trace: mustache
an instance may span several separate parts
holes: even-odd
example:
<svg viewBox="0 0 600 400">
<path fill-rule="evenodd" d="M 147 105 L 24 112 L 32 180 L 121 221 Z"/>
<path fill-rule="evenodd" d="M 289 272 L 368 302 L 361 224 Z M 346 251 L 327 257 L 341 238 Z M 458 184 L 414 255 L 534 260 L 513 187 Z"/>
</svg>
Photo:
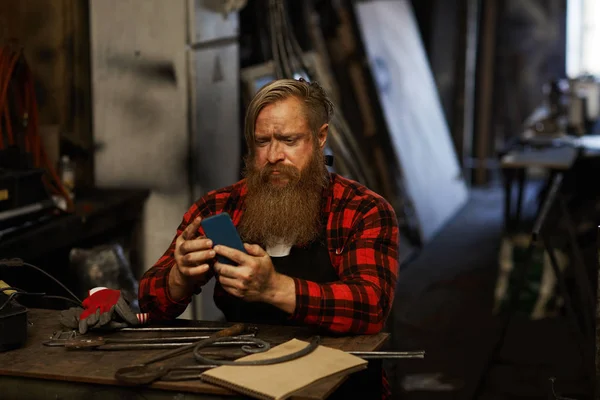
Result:
<svg viewBox="0 0 600 400">
<path fill-rule="evenodd" d="M 267 164 L 260 171 L 261 181 L 268 181 L 270 177 L 273 172 L 278 172 L 282 175 L 288 177 L 290 180 L 295 181 L 299 180 L 301 176 L 301 172 L 296 167 L 289 165 Z"/>
</svg>

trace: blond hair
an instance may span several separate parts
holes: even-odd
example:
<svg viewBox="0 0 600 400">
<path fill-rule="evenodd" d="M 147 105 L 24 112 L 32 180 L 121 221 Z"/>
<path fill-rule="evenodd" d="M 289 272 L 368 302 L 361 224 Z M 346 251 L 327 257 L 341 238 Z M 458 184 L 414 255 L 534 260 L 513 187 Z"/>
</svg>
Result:
<svg viewBox="0 0 600 400">
<path fill-rule="evenodd" d="M 309 126 L 315 138 L 320 127 L 324 124 L 329 123 L 334 111 L 334 107 L 324 89 L 316 82 L 308 82 L 301 78 L 300 80 L 288 79 L 284 79 L 276 80 L 262 87 L 256 94 L 248 106 L 245 119 L 245 137 L 249 152 L 253 154 L 255 137 L 254 138 L 256 120 L 261 110 L 268 105 L 284 100 L 291 97 L 295 97 L 302 101 L 305 106 L 306 116 Z"/>
</svg>

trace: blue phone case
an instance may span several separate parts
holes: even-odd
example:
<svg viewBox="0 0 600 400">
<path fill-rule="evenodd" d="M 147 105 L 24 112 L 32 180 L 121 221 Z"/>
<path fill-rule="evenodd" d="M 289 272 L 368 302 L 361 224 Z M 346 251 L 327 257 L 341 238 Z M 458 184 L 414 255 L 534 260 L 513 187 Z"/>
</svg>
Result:
<svg viewBox="0 0 600 400">
<path fill-rule="evenodd" d="M 201 221 L 201 225 L 207 238 L 211 239 L 213 241 L 213 245 L 222 245 L 236 249 L 241 251 L 247 253 L 238 232 L 231 219 L 228 213 L 224 212 L 207 218 Z M 238 264 L 225 257 L 218 255 L 217 260 L 222 263 L 230 265 L 236 265 Z"/>
</svg>

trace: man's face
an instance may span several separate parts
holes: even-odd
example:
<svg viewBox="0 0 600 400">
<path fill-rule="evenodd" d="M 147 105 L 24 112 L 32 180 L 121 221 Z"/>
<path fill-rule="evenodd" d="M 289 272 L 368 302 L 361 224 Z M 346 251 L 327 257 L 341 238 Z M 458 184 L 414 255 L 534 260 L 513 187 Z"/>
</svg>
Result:
<svg viewBox="0 0 600 400">
<path fill-rule="evenodd" d="M 320 216 L 323 189 L 328 183 L 328 173 L 324 163 L 322 149 L 325 143 L 328 124 L 323 124 L 315 140 L 306 119 L 302 103 L 295 98 L 290 98 L 265 107 L 258 115 L 255 127 L 255 147 L 251 158 L 246 159 L 246 177 L 248 190 L 245 202 L 245 213 L 238 228 L 245 241 L 267 245 L 271 245 L 281 242 L 290 244 L 297 243 L 309 243 L 321 233 Z"/>
<path fill-rule="evenodd" d="M 312 158 L 315 148 L 314 139 L 307 120 L 303 104 L 295 96 L 266 106 L 262 109 L 257 118 L 255 126 L 255 147 L 254 168 L 261 171 L 264 179 L 276 186 L 284 186 L 293 181 L 297 181 L 300 177 L 300 173 L 305 170 Z M 320 131 L 318 137 L 318 146 L 322 149 L 325 143 L 327 128 L 325 125 Z"/>
</svg>

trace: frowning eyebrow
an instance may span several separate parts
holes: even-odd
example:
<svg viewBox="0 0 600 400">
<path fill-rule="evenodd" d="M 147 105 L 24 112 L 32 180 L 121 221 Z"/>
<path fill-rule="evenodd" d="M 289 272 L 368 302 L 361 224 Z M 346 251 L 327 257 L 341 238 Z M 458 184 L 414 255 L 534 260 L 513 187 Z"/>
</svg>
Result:
<svg viewBox="0 0 600 400">
<path fill-rule="evenodd" d="M 294 139 L 298 139 L 306 135 L 303 133 L 277 133 L 273 135 L 277 140 Z"/>
<path fill-rule="evenodd" d="M 306 133 L 276 133 L 272 135 L 275 139 L 279 140 L 294 139 L 298 139 L 306 135 Z M 268 139 L 272 136 L 269 134 L 260 134 L 256 133 L 256 139 Z"/>
</svg>

